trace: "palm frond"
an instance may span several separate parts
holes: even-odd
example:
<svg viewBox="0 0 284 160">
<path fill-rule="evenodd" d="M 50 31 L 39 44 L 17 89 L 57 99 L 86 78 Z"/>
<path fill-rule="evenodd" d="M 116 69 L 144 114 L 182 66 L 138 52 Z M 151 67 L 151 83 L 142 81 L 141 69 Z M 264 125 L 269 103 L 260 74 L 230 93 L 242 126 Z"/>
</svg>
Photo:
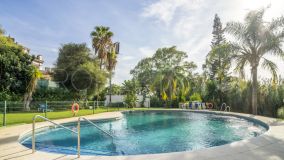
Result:
<svg viewBox="0 0 284 160">
<path fill-rule="evenodd" d="M 273 62 L 265 58 L 263 58 L 262 67 L 265 69 L 269 70 L 271 73 L 274 81 L 277 80 L 277 73 L 278 69 L 277 65 Z"/>
<path fill-rule="evenodd" d="M 273 31 L 278 29 L 280 27 L 284 27 L 284 16 L 280 16 L 282 17 L 279 17 L 275 19 L 272 20 L 270 24 L 268 29 Z"/>
<path fill-rule="evenodd" d="M 238 40 L 241 41 L 246 39 L 247 37 L 245 35 L 247 30 L 245 29 L 247 29 L 245 25 L 239 22 L 231 22 L 227 23 L 227 24 L 224 30 L 224 31 L 233 36 Z"/>
<path fill-rule="evenodd" d="M 249 63 L 248 58 L 247 60 L 246 56 L 245 56 L 239 55 L 241 56 L 236 56 L 232 58 L 236 61 L 236 66 L 234 70 L 236 72 L 240 75 L 241 78 L 245 78 L 245 74 L 244 70 L 245 66 Z"/>
</svg>

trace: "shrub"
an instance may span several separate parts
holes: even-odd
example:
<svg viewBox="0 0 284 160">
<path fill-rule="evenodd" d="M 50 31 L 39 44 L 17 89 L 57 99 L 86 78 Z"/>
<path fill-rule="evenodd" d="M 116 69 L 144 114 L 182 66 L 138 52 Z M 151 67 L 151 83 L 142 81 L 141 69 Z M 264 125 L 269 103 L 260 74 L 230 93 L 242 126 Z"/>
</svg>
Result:
<svg viewBox="0 0 284 160">
<path fill-rule="evenodd" d="M 284 107 L 282 107 L 277 110 L 277 114 L 278 118 L 284 119 Z"/>
<path fill-rule="evenodd" d="M 56 101 L 73 100 L 74 98 L 74 97 L 71 92 L 70 92 L 66 89 L 60 88 L 60 87 L 58 88 L 37 88 L 37 89 L 33 95 L 33 100 L 36 101 L 46 101 L 44 100 L 52 101 Z"/>
<path fill-rule="evenodd" d="M 122 102 L 111 102 L 113 103 L 109 103 L 109 107 L 124 107 L 124 103 Z"/>
<path fill-rule="evenodd" d="M 197 101 L 201 102 L 202 100 L 201 95 L 198 93 L 193 93 L 190 97 L 190 101 Z"/>
<path fill-rule="evenodd" d="M 153 107 L 163 107 L 163 101 L 159 100 L 160 99 L 155 96 L 152 96 L 150 99 L 150 106 Z"/>
<path fill-rule="evenodd" d="M 22 99 L 22 97 L 16 94 L 10 92 L 4 91 L 0 91 L 0 101 L 17 101 Z"/>
</svg>

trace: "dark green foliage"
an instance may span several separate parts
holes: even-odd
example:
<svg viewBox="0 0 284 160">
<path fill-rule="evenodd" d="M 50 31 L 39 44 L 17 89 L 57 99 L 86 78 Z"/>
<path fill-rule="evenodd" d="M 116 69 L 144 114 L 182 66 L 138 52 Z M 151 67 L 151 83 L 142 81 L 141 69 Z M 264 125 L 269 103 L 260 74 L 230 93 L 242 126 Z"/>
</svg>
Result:
<svg viewBox="0 0 284 160">
<path fill-rule="evenodd" d="M 226 42 L 224 36 L 224 30 L 223 30 L 221 21 L 217 14 L 215 16 L 212 35 L 213 33 L 213 39 L 211 43 L 211 50 L 208 54 L 206 58 L 206 64 L 204 65 L 205 73 L 207 74 L 209 83 L 208 84 L 210 85 L 208 89 L 210 89 L 208 93 L 212 94 L 214 93 L 214 95 L 207 95 L 206 99 L 213 100 L 216 104 L 220 105 L 224 102 L 226 102 L 227 98 L 226 96 L 229 89 L 230 74 L 229 72 L 231 65 L 231 46 L 227 43 Z M 216 89 L 214 91 L 211 89 Z M 213 86 L 214 83 L 214 88 Z"/>
<path fill-rule="evenodd" d="M 187 61 L 187 53 L 182 51 L 177 50 L 175 46 L 170 47 L 159 48 L 151 58 L 146 58 L 141 60 L 131 72 L 134 77 L 140 84 L 140 91 L 143 95 L 143 99 L 152 92 L 162 101 L 164 101 L 165 106 L 169 106 L 174 107 L 177 103 L 173 103 L 176 102 L 181 101 L 185 102 L 188 97 L 190 89 L 190 79 L 193 78 L 192 72 L 196 69 L 196 65 L 192 62 Z"/>
<path fill-rule="evenodd" d="M 122 87 L 122 93 L 126 96 L 124 97 L 124 101 L 128 106 L 129 107 L 136 107 L 136 103 L 138 102 L 137 94 L 139 91 L 139 84 L 136 80 L 132 79 L 133 80 L 125 80 Z"/>
<path fill-rule="evenodd" d="M 278 109 L 277 113 L 277 117 L 283 119 L 284 119 L 284 107 L 282 107 Z"/>
<path fill-rule="evenodd" d="M 69 90 L 62 88 L 37 88 L 34 94 L 33 95 L 33 100 L 38 101 L 69 101 L 73 100 L 73 96 L 72 95 L 69 91 Z"/>
<path fill-rule="evenodd" d="M 99 93 L 102 89 L 106 82 L 107 73 L 99 68 L 98 60 L 92 58 L 90 53 L 90 49 L 86 45 L 85 43 L 81 44 L 69 43 L 62 46 L 59 50 L 59 56 L 56 63 L 56 67 L 54 75 L 54 80 L 59 83 L 61 87 L 68 89 L 72 94 L 72 98 L 83 99 L 87 98 L 92 99 L 95 94 Z"/>
<path fill-rule="evenodd" d="M 227 102 L 226 100 L 227 105 L 231 106 L 231 110 L 237 112 L 249 113 L 249 107 L 251 103 L 250 99 L 251 97 L 251 83 L 237 78 L 234 78 L 230 84 L 231 86 L 229 92 L 228 90 L 227 98 L 228 96 Z M 218 108 L 216 109 L 220 108 L 221 105 L 220 105 L 216 107 Z"/>
<path fill-rule="evenodd" d="M 115 108 L 116 107 L 121 108 L 122 107 L 126 107 L 123 102 L 111 102 L 113 103 L 109 103 L 108 106 L 110 107 L 114 107 Z"/>
<path fill-rule="evenodd" d="M 211 43 L 212 47 L 214 47 L 225 42 L 224 34 L 224 30 L 223 30 L 221 21 L 218 15 L 219 14 L 215 14 L 214 22 L 213 25 L 213 29 L 212 33 L 213 35 L 213 39 Z"/>
<path fill-rule="evenodd" d="M 150 106 L 153 107 L 164 107 L 164 105 L 163 101 L 161 101 L 158 97 L 154 96 L 151 96 L 150 99 Z"/>
<path fill-rule="evenodd" d="M 212 52 L 214 49 L 215 48 L 224 43 L 225 43 L 224 32 L 221 21 L 218 15 L 216 13 L 215 16 L 213 25 L 213 29 L 212 34 L 213 34 L 213 38 L 211 42 L 211 50 L 208 54 L 206 60 L 205 69 L 206 69 L 208 73 L 207 73 L 211 80 L 214 80 L 218 70 L 219 69 L 221 68 L 221 58 L 222 56 L 218 53 L 220 53 L 219 51 L 215 51 L 215 56 L 212 56 Z"/>
<path fill-rule="evenodd" d="M 1 95 L 2 98 L 15 99 L 15 97 L 19 97 L 16 95 L 22 96 L 26 92 L 26 88 L 30 80 L 30 74 L 32 71 L 31 63 L 33 59 L 31 58 L 33 57 L 28 54 L 24 53 L 23 48 L 23 47 L 15 43 L 13 39 L 9 37 L 3 36 L 5 35 L 0 35 L 0 90 L 2 97 Z"/>
<path fill-rule="evenodd" d="M 122 86 L 116 84 L 112 84 L 112 95 L 120 95 L 122 91 L 121 92 Z M 110 87 L 109 86 L 105 88 L 102 92 L 104 92 L 105 96 L 106 95 L 110 93 L 109 91 Z"/>
</svg>

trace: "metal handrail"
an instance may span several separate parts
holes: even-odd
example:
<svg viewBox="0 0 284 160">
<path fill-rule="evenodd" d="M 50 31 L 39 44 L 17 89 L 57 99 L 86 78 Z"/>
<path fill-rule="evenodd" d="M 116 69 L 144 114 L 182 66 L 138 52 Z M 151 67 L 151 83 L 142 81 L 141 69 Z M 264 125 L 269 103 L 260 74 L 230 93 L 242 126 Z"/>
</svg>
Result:
<svg viewBox="0 0 284 160">
<path fill-rule="evenodd" d="M 84 117 L 79 117 L 78 121 L 80 121 L 80 119 L 82 119 L 88 122 L 104 133 L 112 138 L 114 138 L 114 136 L 101 128 L 97 125 L 91 121 Z"/>
<path fill-rule="evenodd" d="M 35 127 L 36 119 L 39 118 L 40 118 L 53 124 L 63 128 L 67 130 L 76 134 L 77 134 L 77 154 L 79 159 L 80 157 L 80 121 L 78 121 L 77 130 L 77 132 L 60 124 L 54 122 L 40 115 L 35 115 L 33 118 L 32 133 L 32 153 L 36 152 L 35 151 Z"/>
</svg>

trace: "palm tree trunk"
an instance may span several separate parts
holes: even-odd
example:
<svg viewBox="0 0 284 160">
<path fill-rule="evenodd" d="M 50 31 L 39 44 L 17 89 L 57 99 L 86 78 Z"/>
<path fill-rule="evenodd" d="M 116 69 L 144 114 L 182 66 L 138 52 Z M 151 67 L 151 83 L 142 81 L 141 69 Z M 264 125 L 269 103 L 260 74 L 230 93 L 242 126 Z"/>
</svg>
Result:
<svg viewBox="0 0 284 160">
<path fill-rule="evenodd" d="M 29 93 L 26 93 L 24 96 L 24 110 L 26 111 L 30 111 L 30 107 L 31 97 Z"/>
<path fill-rule="evenodd" d="M 112 79 L 112 75 L 110 72 L 109 83 L 109 103 L 111 103 L 112 99 L 111 100 L 112 90 L 112 83 L 111 85 Z"/>
<path fill-rule="evenodd" d="M 103 59 L 100 59 L 100 71 L 102 69 Z"/>
<path fill-rule="evenodd" d="M 257 79 L 257 66 L 253 66 L 255 67 L 252 67 L 251 71 L 252 77 L 252 114 L 257 115 L 257 94 L 258 90 Z"/>
</svg>

